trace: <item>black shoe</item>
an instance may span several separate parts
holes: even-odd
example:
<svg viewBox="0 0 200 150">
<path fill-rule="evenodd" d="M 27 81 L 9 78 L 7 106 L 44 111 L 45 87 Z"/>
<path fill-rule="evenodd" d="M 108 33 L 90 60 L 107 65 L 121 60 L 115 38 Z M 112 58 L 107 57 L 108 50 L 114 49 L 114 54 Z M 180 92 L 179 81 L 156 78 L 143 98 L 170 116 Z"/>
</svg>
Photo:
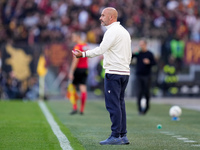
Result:
<svg viewBox="0 0 200 150">
<path fill-rule="evenodd" d="M 82 112 L 80 112 L 80 115 L 84 115 L 84 113 Z"/>
<path fill-rule="evenodd" d="M 72 110 L 72 112 L 70 112 L 70 115 L 73 115 L 78 113 L 78 111 L 76 110 Z"/>
</svg>

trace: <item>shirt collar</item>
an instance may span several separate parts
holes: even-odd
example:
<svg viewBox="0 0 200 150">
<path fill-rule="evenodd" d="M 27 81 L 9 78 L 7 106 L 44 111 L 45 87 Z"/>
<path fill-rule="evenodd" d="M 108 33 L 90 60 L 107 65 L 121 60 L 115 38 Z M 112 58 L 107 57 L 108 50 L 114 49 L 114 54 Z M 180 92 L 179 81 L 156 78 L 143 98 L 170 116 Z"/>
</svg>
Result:
<svg viewBox="0 0 200 150">
<path fill-rule="evenodd" d="M 113 23 L 107 26 L 105 26 L 107 30 L 108 29 L 112 26 L 116 24 L 117 25 L 121 24 L 119 23 L 121 22 L 113 22 Z"/>
</svg>

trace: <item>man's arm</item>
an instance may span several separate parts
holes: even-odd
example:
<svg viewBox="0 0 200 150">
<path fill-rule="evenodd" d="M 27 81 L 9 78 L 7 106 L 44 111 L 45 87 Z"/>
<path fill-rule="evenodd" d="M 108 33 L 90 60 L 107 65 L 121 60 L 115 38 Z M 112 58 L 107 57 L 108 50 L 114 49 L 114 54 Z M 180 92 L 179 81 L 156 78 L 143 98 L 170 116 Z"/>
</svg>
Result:
<svg viewBox="0 0 200 150">
<path fill-rule="evenodd" d="M 110 32 L 106 32 L 104 35 L 104 37 L 99 47 L 94 48 L 94 49 L 83 52 L 82 52 L 78 50 L 72 51 L 72 52 L 77 58 L 84 57 L 93 57 L 98 56 L 103 54 L 111 47 L 115 40 L 115 34 L 111 35 L 113 34 Z"/>
<path fill-rule="evenodd" d="M 132 60 L 133 58 L 138 56 L 140 50 L 138 49 L 140 48 L 135 48 L 132 53 Z"/>
<path fill-rule="evenodd" d="M 153 65 L 151 66 L 156 65 L 156 63 L 153 53 L 151 53 L 150 61 L 150 65 Z"/>
<path fill-rule="evenodd" d="M 79 59 L 74 57 L 72 61 L 72 62 L 69 73 L 68 78 L 71 80 L 73 80 L 73 75 L 78 63 Z"/>
</svg>

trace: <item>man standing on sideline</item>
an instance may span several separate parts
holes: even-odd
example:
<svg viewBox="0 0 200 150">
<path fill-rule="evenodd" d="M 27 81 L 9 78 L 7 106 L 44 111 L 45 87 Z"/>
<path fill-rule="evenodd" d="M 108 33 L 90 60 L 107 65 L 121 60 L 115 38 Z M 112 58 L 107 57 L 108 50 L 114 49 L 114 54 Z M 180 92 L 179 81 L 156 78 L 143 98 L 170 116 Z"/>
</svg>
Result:
<svg viewBox="0 0 200 150">
<path fill-rule="evenodd" d="M 105 140 L 100 142 L 101 145 L 115 145 L 130 144 L 126 135 L 127 132 L 126 127 L 126 113 L 124 97 L 125 95 L 125 91 L 128 81 L 130 73 L 131 51 L 131 40 L 130 35 L 125 28 L 120 25 L 120 22 L 117 22 L 118 13 L 115 8 L 107 7 L 102 12 L 100 17 L 101 25 L 106 27 L 108 29 L 105 33 L 102 41 L 100 44 L 100 46 L 88 51 L 82 52 L 78 50 L 72 51 L 75 56 L 79 58 L 80 57 L 94 57 L 103 54 L 104 58 L 103 62 L 103 66 L 105 70 L 105 78 L 104 82 L 105 98 L 105 102 L 107 110 L 110 114 L 110 118 L 112 123 L 111 128 L 112 132 L 110 137 Z"/>
<path fill-rule="evenodd" d="M 68 77 L 72 82 L 72 83 L 74 86 L 78 86 L 80 91 L 80 100 L 81 104 L 80 109 L 80 114 L 83 115 L 86 101 L 87 97 L 87 88 L 86 84 L 88 73 L 88 59 L 86 58 L 77 58 L 73 57 L 72 63 L 70 69 Z M 73 50 L 78 49 L 82 52 L 86 51 L 88 49 L 88 45 L 81 39 L 81 33 L 79 32 L 74 32 L 72 35 L 72 41 L 76 43 L 76 44 Z M 75 101 L 73 104 L 73 109 L 71 113 L 70 114 L 72 115 L 78 113 L 77 106 L 77 100 L 75 100 Z M 74 94 L 76 94 L 75 92 Z"/>
<path fill-rule="evenodd" d="M 155 61 L 153 54 L 147 49 L 147 42 L 145 39 L 141 39 L 143 40 L 140 40 L 139 45 L 140 48 L 133 51 L 132 58 L 136 57 L 137 58 L 136 69 L 136 81 L 137 95 L 137 99 L 138 111 L 139 115 L 145 115 L 149 108 L 150 93 L 151 79 L 151 70 L 152 66 L 156 64 Z M 145 109 L 142 109 L 141 104 L 141 100 L 143 97 L 144 96 L 146 100 L 146 105 Z"/>
</svg>

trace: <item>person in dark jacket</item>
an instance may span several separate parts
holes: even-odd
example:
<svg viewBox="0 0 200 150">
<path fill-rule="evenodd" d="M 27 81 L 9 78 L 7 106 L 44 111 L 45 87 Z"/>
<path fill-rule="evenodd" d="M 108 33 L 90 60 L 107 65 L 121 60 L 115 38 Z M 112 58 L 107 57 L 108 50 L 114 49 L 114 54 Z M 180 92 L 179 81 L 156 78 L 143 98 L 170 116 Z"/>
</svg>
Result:
<svg viewBox="0 0 200 150">
<path fill-rule="evenodd" d="M 139 49 L 134 50 L 132 55 L 132 59 L 135 57 L 137 59 L 136 68 L 136 81 L 137 97 L 137 101 L 138 111 L 139 115 L 143 115 L 146 114 L 149 109 L 150 92 L 151 80 L 151 70 L 152 66 L 156 64 L 152 51 L 151 53 L 147 48 L 147 42 L 145 39 L 141 39 L 139 43 Z M 143 97 L 146 99 L 146 106 L 143 110 L 141 106 L 141 101 Z"/>
</svg>

